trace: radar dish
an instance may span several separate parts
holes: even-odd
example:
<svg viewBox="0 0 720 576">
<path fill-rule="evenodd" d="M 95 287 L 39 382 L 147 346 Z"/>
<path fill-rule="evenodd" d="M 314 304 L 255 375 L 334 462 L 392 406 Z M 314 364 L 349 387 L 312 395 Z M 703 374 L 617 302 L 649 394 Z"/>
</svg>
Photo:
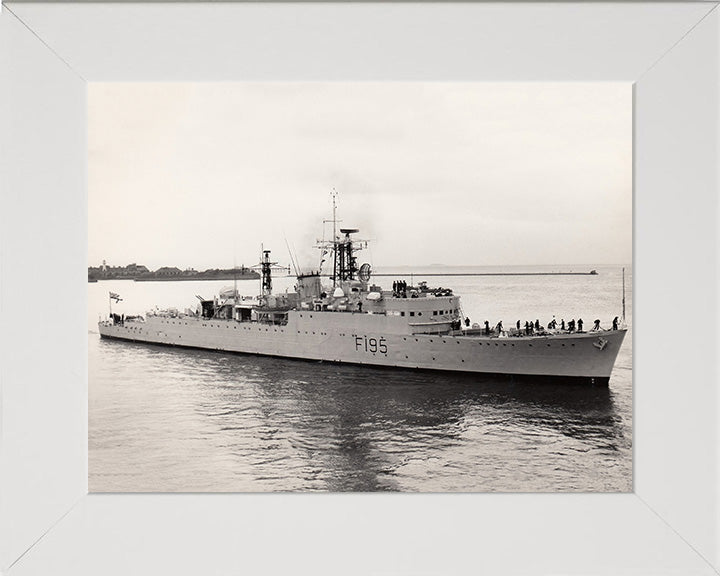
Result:
<svg viewBox="0 0 720 576">
<path fill-rule="evenodd" d="M 358 274 L 360 280 L 364 282 L 368 282 L 371 276 L 371 265 L 368 263 L 364 263 L 360 268 Z"/>
</svg>

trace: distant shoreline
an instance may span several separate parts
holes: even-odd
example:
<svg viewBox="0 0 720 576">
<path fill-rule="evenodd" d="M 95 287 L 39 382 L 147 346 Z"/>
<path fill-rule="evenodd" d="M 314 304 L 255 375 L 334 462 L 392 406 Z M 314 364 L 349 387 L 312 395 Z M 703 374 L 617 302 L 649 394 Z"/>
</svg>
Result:
<svg viewBox="0 0 720 576">
<path fill-rule="evenodd" d="M 192 268 L 182 270 L 176 267 L 162 267 L 154 271 L 150 270 L 145 266 L 134 263 L 124 266 L 107 266 L 103 260 L 103 265 L 99 267 L 88 267 L 88 284 L 102 280 L 129 280 L 145 282 L 152 281 L 220 280 L 259 279 L 260 275 L 257 271 L 244 266 L 221 269 L 217 268 L 198 271 Z"/>
<path fill-rule="evenodd" d="M 232 275 L 223 275 L 223 274 L 212 276 L 208 275 L 198 276 L 185 276 L 151 277 L 140 277 L 132 279 L 137 282 L 156 282 L 190 281 L 233 280 L 257 280 L 261 277 L 258 273 L 247 274 L 240 274 L 236 276 Z"/>
<path fill-rule="evenodd" d="M 425 277 L 468 277 L 491 276 L 594 276 L 599 274 L 594 270 L 589 272 L 456 272 L 436 273 L 412 272 L 395 272 L 373 273 L 372 277 L 406 277 L 410 276 Z M 210 277 L 206 276 L 154 277 L 132 278 L 107 278 L 89 279 L 88 282 L 96 282 L 102 280 L 130 280 L 138 282 L 163 282 L 228 280 L 257 280 L 259 276 L 249 276 L 247 275 L 235 277 L 231 276 L 219 275 Z M 281 277 L 291 277 L 294 275 L 278 276 Z M 321 275 L 329 279 L 330 275 Z"/>
<path fill-rule="evenodd" d="M 124 280 L 139 282 L 171 282 L 194 281 L 210 281 L 225 280 L 223 281 L 234 280 L 242 281 L 249 280 L 257 280 L 261 277 L 258 275 L 253 275 L 247 275 L 229 276 L 220 275 L 216 276 L 191 276 L 169 277 L 147 277 L 139 278 L 117 277 L 95 278 L 89 278 L 87 282 L 92 283 L 109 280 L 109 281 Z"/>
</svg>

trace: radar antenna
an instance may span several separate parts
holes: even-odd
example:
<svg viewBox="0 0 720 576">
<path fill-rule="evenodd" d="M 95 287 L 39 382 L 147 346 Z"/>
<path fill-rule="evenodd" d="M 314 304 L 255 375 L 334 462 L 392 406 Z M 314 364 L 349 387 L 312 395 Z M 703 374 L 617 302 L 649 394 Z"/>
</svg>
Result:
<svg viewBox="0 0 720 576">
<path fill-rule="evenodd" d="M 361 249 L 367 247 L 367 241 L 353 240 L 350 235 L 358 232 L 358 229 L 344 228 L 340 229 L 338 236 L 337 223 L 341 221 L 337 220 L 337 191 L 333 188 L 332 196 L 333 206 L 333 237 L 330 241 L 320 240 L 316 246 L 321 250 L 321 268 L 326 254 L 332 250 L 333 254 L 333 271 L 330 277 L 333 282 L 333 287 L 337 287 L 341 281 L 356 280 L 359 270 L 355 253 Z"/>
<path fill-rule="evenodd" d="M 368 263 L 363 263 L 359 270 L 358 277 L 362 282 L 366 283 L 370 280 L 371 274 L 371 265 Z"/>
</svg>

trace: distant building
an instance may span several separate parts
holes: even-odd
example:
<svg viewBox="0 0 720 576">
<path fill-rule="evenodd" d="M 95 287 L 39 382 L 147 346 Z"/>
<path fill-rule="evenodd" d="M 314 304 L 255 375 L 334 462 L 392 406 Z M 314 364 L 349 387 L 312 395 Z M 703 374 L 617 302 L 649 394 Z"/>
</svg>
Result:
<svg viewBox="0 0 720 576">
<path fill-rule="evenodd" d="M 182 272 L 179 268 L 175 267 L 160 267 L 155 273 L 155 275 L 160 276 L 174 276 L 182 274 Z"/>
<path fill-rule="evenodd" d="M 151 273 L 146 266 L 133 263 L 126 266 L 108 266 L 104 259 L 102 265 L 98 267 L 88 267 L 88 277 L 96 279 L 130 279 Z"/>
<path fill-rule="evenodd" d="M 125 267 L 126 272 L 132 274 L 144 274 L 149 273 L 149 269 L 143 265 L 139 265 L 135 263 L 132 263 Z"/>
<path fill-rule="evenodd" d="M 243 279 L 260 277 L 257 272 L 242 265 L 233 269 L 211 269 L 199 271 L 191 267 L 182 270 L 176 267 L 162 267 L 153 272 L 143 265 L 132 263 L 125 266 L 110 266 L 103 260 L 102 266 L 94 267 L 88 267 L 88 281 L 120 279 L 147 281 L 154 278 L 165 279 L 171 278 L 179 280 L 191 278 L 196 279 Z"/>
</svg>

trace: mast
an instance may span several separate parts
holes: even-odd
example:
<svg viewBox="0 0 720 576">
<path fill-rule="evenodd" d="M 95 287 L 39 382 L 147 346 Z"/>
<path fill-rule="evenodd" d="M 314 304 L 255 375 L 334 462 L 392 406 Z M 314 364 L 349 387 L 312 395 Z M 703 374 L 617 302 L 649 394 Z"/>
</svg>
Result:
<svg viewBox="0 0 720 576">
<path fill-rule="evenodd" d="M 237 302 L 237 272 L 236 257 L 234 254 L 233 272 L 234 286 L 233 284 L 234 289 L 233 296 L 233 300 L 236 304 Z"/>
<path fill-rule="evenodd" d="M 334 266 L 333 267 L 333 287 L 337 287 L 338 268 L 337 231 L 336 230 L 337 221 L 336 216 L 336 203 L 337 191 L 333 186 L 332 198 L 333 206 L 333 233 L 332 237 Z"/>
<path fill-rule="evenodd" d="M 356 248 L 350 235 L 360 231 L 357 229 L 340 229 L 340 233 L 345 237 L 336 241 L 335 246 L 338 257 L 337 275 L 341 281 L 355 280 L 358 271 L 357 258 L 355 251 L 361 249 L 360 245 Z"/>
<path fill-rule="evenodd" d="M 270 260 L 271 250 L 265 249 L 263 244 L 261 244 L 261 254 L 259 263 L 252 266 L 252 270 L 261 270 L 260 280 L 261 284 L 260 297 L 262 299 L 272 294 L 272 270 L 286 270 L 285 267 L 276 266 L 278 263 Z"/>
<path fill-rule="evenodd" d="M 336 221 L 337 223 L 336 214 L 336 202 L 337 192 L 335 188 L 333 188 L 332 196 L 333 206 L 333 241 L 335 241 L 336 237 Z"/>
<path fill-rule="evenodd" d="M 271 251 L 263 249 L 263 254 L 261 262 L 261 266 L 262 296 L 269 296 L 272 292 L 272 268 L 276 263 L 270 261 L 269 255 Z"/>
<path fill-rule="evenodd" d="M 300 275 L 300 271 L 296 259 L 293 255 L 293 252 L 290 247 L 287 237 L 284 236 L 285 241 L 289 254 L 292 266 L 295 272 L 295 275 L 298 276 Z M 288 265 L 287 270 L 287 274 L 290 275 L 290 265 Z"/>
<path fill-rule="evenodd" d="M 332 220 L 323 220 L 323 240 L 318 240 L 317 246 L 321 251 L 320 269 L 328 251 L 333 250 L 333 271 L 331 277 L 333 284 L 333 288 L 337 288 L 343 281 L 356 280 L 360 270 L 358 265 L 356 252 L 364 247 L 367 247 L 367 241 L 355 241 L 351 238 L 351 234 L 357 233 L 359 229 L 343 228 L 338 230 L 337 224 L 342 221 L 337 219 L 337 191 L 333 188 L 332 194 L 333 212 Z M 332 238 L 327 242 L 324 238 L 324 224 L 331 221 L 333 225 Z"/>
<path fill-rule="evenodd" d="M 623 286 L 622 307 L 622 317 L 623 325 L 625 322 L 625 269 L 623 266 L 622 270 Z"/>
</svg>

